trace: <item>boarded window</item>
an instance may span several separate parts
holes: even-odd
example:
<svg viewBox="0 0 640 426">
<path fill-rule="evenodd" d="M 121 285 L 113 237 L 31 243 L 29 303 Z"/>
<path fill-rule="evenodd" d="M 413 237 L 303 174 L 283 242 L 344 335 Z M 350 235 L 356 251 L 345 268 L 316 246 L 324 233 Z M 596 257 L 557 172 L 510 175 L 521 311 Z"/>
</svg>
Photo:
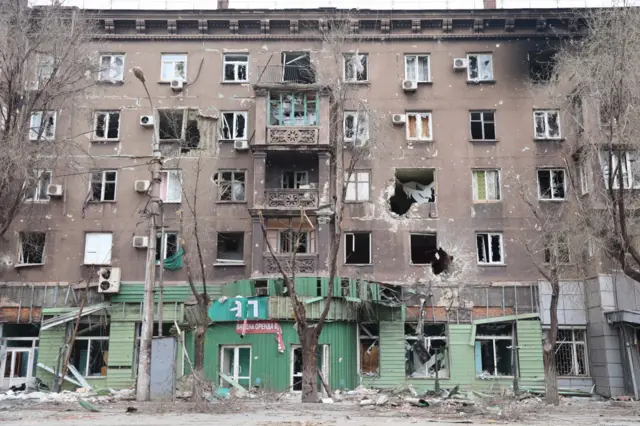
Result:
<svg viewBox="0 0 640 426">
<path fill-rule="evenodd" d="M 91 265 L 107 265 L 111 263 L 112 239 L 113 237 L 111 233 L 87 233 L 85 236 L 85 243 L 84 264 Z"/>
</svg>

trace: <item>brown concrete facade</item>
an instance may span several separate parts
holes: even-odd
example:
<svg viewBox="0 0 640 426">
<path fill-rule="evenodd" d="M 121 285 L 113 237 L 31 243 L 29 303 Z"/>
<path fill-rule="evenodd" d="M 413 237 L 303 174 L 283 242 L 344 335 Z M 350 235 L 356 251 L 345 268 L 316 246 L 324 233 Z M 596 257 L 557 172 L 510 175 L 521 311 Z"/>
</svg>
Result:
<svg viewBox="0 0 640 426">
<path fill-rule="evenodd" d="M 147 222 L 139 217 L 149 197 L 134 190 L 134 180 L 150 179 L 149 166 L 153 130 L 139 124 L 140 116 L 152 113 L 141 84 L 131 71 L 136 66 L 144 71 L 154 108 L 195 108 L 200 114 L 201 151 L 165 159 L 165 168 L 180 168 L 189 195 L 195 186 L 195 169 L 200 168 L 197 208 L 207 264 L 207 281 L 216 282 L 267 275 L 264 243 L 255 211 L 262 208 L 269 220 L 284 220 L 296 215 L 291 210 L 265 207 L 268 190 L 280 188 L 280 170 L 306 170 L 316 187 L 318 202 L 330 200 L 336 187 L 331 180 L 330 100 L 327 94 L 319 93 L 316 146 L 306 150 L 268 145 L 268 90 L 257 87 L 259 67 L 280 63 L 281 52 L 309 52 L 314 66 L 322 66 L 322 44 L 312 28 L 323 23 L 328 11 L 270 11 L 254 12 L 226 10 L 217 12 L 105 11 L 99 15 L 105 38 L 97 47 L 100 52 L 125 54 L 124 81 L 116 84 L 97 84 L 85 102 L 59 110 L 56 137 L 73 137 L 83 152 L 53 172 L 53 183 L 64 186 L 64 196 L 35 206 L 13 226 L 16 232 L 27 229 L 46 231 L 45 265 L 4 270 L 2 282 L 77 282 L 87 275 L 83 261 L 86 232 L 112 232 L 113 244 L 110 264 L 121 268 L 123 282 L 144 281 L 145 250 L 132 247 L 132 237 L 147 235 Z M 477 282 L 536 282 L 538 277 L 521 242 L 528 229 L 528 211 L 513 188 L 516 176 L 536 186 L 536 167 L 564 167 L 559 155 L 566 143 L 534 140 L 533 111 L 553 107 L 542 88 L 529 85 L 528 52 L 547 47 L 549 39 L 576 30 L 570 11 L 490 10 L 469 12 L 393 11 L 393 17 L 367 10 L 354 17 L 354 35 L 360 43 L 344 46 L 344 52 L 368 53 L 368 78 L 357 91 L 379 118 L 379 144 L 356 168 L 370 172 L 370 201 L 347 204 L 343 227 L 346 232 L 371 232 L 371 265 L 344 266 L 344 246 L 340 255 L 340 275 L 372 279 L 376 281 L 410 284 L 424 277 L 425 267 L 410 264 L 410 233 L 435 233 L 441 247 L 463 254 Z M 434 205 L 416 205 L 402 218 L 390 211 L 388 201 L 393 192 L 395 169 L 433 169 L 437 199 Z M 250 151 L 239 151 L 217 134 L 223 112 L 247 112 Z M 315 245 L 306 275 L 328 275 L 326 262 L 333 226 L 314 213 Z M 413 111 L 431 112 L 433 141 L 409 142 L 406 138 L 406 126 L 393 125 L 391 116 Z M 87 203 L 90 169 L 118 170 L 115 202 Z M 472 170 L 499 169 L 501 177 L 501 201 L 478 203 L 472 197 Z M 493 80 L 480 83 L 467 82 L 466 71 L 454 71 L 452 61 L 472 53 L 492 54 Z M 498 232 L 503 234 L 504 263 L 494 266 L 476 265 L 476 232 Z M 431 79 L 411 93 L 403 91 L 404 54 L 429 54 Z M 162 53 L 187 54 L 187 84 L 181 92 L 175 92 L 160 78 Z M 243 232 L 243 263 L 232 265 L 215 263 L 218 232 Z M 220 202 L 215 177 L 222 170 L 245 171 L 245 201 Z M 120 140 L 106 143 L 91 141 L 94 111 L 120 111 Z M 475 110 L 495 112 L 496 141 L 471 142 L 469 114 Z M 249 54 L 249 82 L 223 83 L 223 55 L 230 53 Z M 184 198 L 181 204 L 165 204 L 165 230 L 178 231 L 178 210 L 188 211 Z M 185 270 L 165 271 L 165 282 L 185 282 Z M 17 238 L 3 243 L 3 254 L 16 257 Z M 560 113 L 562 138 L 572 138 L 571 128 Z M 184 235 L 192 252 L 194 239 Z"/>
</svg>

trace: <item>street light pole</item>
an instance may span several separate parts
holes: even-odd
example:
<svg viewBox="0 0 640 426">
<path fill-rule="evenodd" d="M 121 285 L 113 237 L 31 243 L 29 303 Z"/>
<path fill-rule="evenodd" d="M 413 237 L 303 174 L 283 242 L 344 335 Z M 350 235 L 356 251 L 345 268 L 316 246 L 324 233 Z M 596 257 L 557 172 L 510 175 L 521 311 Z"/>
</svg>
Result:
<svg viewBox="0 0 640 426">
<path fill-rule="evenodd" d="M 138 368 L 136 389 L 137 393 L 136 397 L 137 401 L 148 401 L 150 397 L 151 346 L 153 335 L 154 309 L 154 292 L 156 261 L 156 239 L 157 229 L 156 220 L 158 213 L 160 175 L 162 164 L 162 155 L 156 136 L 154 127 L 152 137 L 151 181 L 149 191 L 151 198 L 147 211 L 149 219 L 149 239 L 145 269 L 145 275 L 143 309 Z M 146 84 L 145 76 L 141 68 L 135 67 L 133 71 L 135 76 L 142 84 L 146 92 L 151 108 L 151 113 L 155 114 L 152 100 Z"/>
</svg>

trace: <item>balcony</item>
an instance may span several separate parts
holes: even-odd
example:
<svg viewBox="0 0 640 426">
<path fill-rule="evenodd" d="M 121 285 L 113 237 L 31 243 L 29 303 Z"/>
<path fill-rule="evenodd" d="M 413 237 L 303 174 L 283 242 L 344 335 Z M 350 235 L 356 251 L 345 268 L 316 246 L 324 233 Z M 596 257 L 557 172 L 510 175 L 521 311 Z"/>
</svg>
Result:
<svg viewBox="0 0 640 426">
<path fill-rule="evenodd" d="M 307 86 L 316 84 L 316 74 L 312 67 L 304 64 L 301 65 L 291 64 L 289 65 L 268 65 L 258 67 L 255 85 L 259 87 L 266 87 L 299 86 Z"/>
<path fill-rule="evenodd" d="M 318 190 L 314 188 L 309 189 L 267 189 L 265 192 L 265 202 L 267 208 L 284 209 L 314 209 L 318 207 Z"/>
<path fill-rule="evenodd" d="M 272 126 L 267 128 L 267 144 L 276 145 L 318 145 L 318 126 Z"/>
<path fill-rule="evenodd" d="M 301 253 L 296 255 L 295 264 L 295 274 L 315 274 L 317 270 L 318 256 L 316 253 L 311 254 Z M 274 274 L 280 274 L 277 264 L 270 253 L 263 253 L 263 274 L 267 275 Z M 285 270 L 285 271 L 292 274 L 291 265 L 291 253 L 284 254 L 276 254 L 276 256 Z"/>
</svg>

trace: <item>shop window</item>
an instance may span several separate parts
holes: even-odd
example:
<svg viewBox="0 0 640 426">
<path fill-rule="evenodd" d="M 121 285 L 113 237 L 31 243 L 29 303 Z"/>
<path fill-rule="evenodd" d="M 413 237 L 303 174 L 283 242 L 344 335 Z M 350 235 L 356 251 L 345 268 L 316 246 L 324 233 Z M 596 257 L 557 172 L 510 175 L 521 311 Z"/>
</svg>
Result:
<svg viewBox="0 0 640 426">
<path fill-rule="evenodd" d="M 437 373 L 437 377 L 449 377 L 448 360 L 448 353 L 446 333 L 446 326 L 443 324 L 433 324 L 425 325 L 423 330 L 422 337 L 417 335 L 416 325 L 406 324 L 405 329 L 405 347 L 406 373 L 407 377 L 420 378 L 435 378 Z"/>
<path fill-rule="evenodd" d="M 586 343 L 586 329 L 559 329 L 557 336 L 555 356 L 556 366 L 558 376 L 588 376 L 587 348 Z"/>
<path fill-rule="evenodd" d="M 510 324 L 487 324 L 477 325 L 476 332 L 475 349 L 476 371 L 479 376 L 513 376 L 513 331 L 514 325 Z"/>
<path fill-rule="evenodd" d="M 103 377 L 107 375 L 107 371 L 109 348 L 109 325 L 91 324 L 81 323 L 78 334 L 71 349 L 70 363 L 75 367 L 82 376 L 87 377 Z"/>
<path fill-rule="evenodd" d="M 360 359 L 360 375 L 370 377 L 379 375 L 379 361 L 380 353 L 379 332 L 379 328 L 378 324 L 360 324 L 359 329 Z"/>
<path fill-rule="evenodd" d="M 221 346 L 220 351 L 219 371 L 225 374 L 238 384 L 246 389 L 251 386 L 251 369 L 252 365 L 251 346 Z M 220 387 L 231 387 L 231 384 L 220 376 Z"/>
</svg>

